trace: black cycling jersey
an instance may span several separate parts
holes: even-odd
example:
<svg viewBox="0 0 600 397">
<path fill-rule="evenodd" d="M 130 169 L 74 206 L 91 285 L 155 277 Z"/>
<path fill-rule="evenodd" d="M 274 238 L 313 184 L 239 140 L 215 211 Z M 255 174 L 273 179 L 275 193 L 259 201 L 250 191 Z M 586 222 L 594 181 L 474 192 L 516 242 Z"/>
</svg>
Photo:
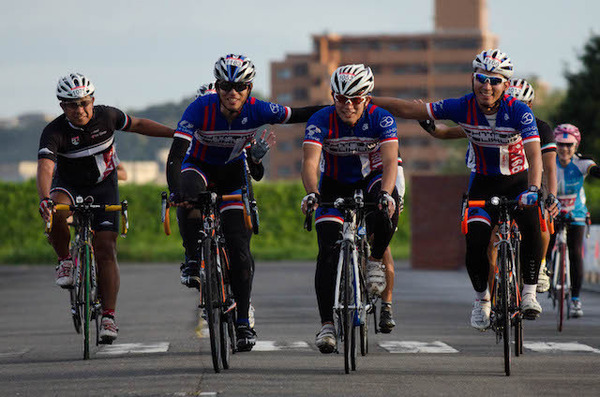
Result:
<svg viewBox="0 0 600 397">
<path fill-rule="evenodd" d="M 75 126 L 69 122 L 64 114 L 58 117 L 45 127 L 41 135 L 38 155 L 38 159 L 47 158 L 57 163 L 56 173 L 68 184 L 76 186 L 87 186 L 99 183 L 108 177 L 116 168 L 119 162 L 114 146 L 114 130 L 127 130 L 131 123 L 130 117 L 119 109 L 113 107 L 100 105 L 93 108 L 93 115 L 90 121 L 83 127 Z"/>
</svg>

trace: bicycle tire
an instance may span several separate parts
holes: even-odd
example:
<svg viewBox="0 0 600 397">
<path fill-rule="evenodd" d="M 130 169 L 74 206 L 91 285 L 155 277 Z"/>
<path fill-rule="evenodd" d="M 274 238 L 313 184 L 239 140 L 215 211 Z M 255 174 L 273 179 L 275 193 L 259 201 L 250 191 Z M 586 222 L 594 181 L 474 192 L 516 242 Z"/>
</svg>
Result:
<svg viewBox="0 0 600 397">
<path fill-rule="evenodd" d="M 358 279 L 362 304 L 359 321 L 360 321 L 360 348 L 361 356 L 366 356 L 368 353 L 368 328 L 369 314 L 367 310 L 367 306 L 370 302 L 370 300 L 366 286 L 366 281 L 365 279 L 366 269 L 367 251 L 365 239 L 361 238 L 359 245 L 359 272 Z"/>
<path fill-rule="evenodd" d="M 357 348 L 356 343 L 356 327 L 352 325 L 351 330 L 351 347 L 350 345 L 351 353 L 351 369 L 352 371 L 356 371 Z"/>
<path fill-rule="evenodd" d="M 216 279 L 217 278 L 212 247 L 212 240 L 209 238 L 202 243 L 202 257 L 204 261 L 204 265 L 205 281 L 203 287 L 205 307 L 207 318 L 207 322 L 209 333 L 211 357 L 214 371 L 219 374 L 222 362 L 220 343 L 220 332 L 221 322 L 219 310 L 221 300 L 217 293 L 218 289 Z"/>
<path fill-rule="evenodd" d="M 231 313 L 225 314 L 227 301 L 225 292 L 226 290 L 222 273 L 222 267 L 217 272 L 217 280 L 219 301 L 220 303 L 218 311 L 219 311 L 220 323 L 219 331 L 221 355 L 221 360 L 223 369 L 230 369 L 231 344 L 231 340 L 229 336 L 229 320 Z"/>
<path fill-rule="evenodd" d="M 559 280 L 558 278 L 560 289 L 559 287 L 557 303 L 558 305 L 557 316 L 557 328 L 558 332 L 562 332 L 564 317 L 564 309 L 566 297 L 566 256 L 566 244 L 561 243 L 559 250 Z"/>
<path fill-rule="evenodd" d="M 351 312 L 349 307 L 350 301 L 350 276 L 349 272 L 350 268 L 350 252 L 348 244 L 344 244 L 342 248 L 343 250 L 343 266 L 342 273 L 343 295 L 342 323 L 344 342 L 344 365 L 345 373 L 349 374 L 351 366 L 351 354 L 350 350 L 351 346 L 351 341 L 350 328 L 352 319 L 351 316 Z"/>
<path fill-rule="evenodd" d="M 70 288 L 70 295 L 71 313 L 74 327 L 77 334 L 82 334 L 82 319 L 78 296 L 81 284 L 81 266 L 79 260 L 79 252 L 73 249 L 72 256 L 74 264 L 74 273 L 73 271 L 74 283 L 73 288 Z"/>
<path fill-rule="evenodd" d="M 520 241 L 518 238 L 514 238 L 513 242 L 514 250 L 514 276 L 511 282 L 511 287 L 513 303 L 515 314 L 513 318 L 513 327 L 515 343 L 515 356 L 519 356 L 523 354 L 523 319 L 520 310 L 520 306 L 521 286 L 523 285 L 523 281 L 520 260 Z"/>
<path fill-rule="evenodd" d="M 90 359 L 90 332 L 91 310 L 91 262 L 90 247 L 86 244 L 83 250 L 84 258 L 82 262 L 83 264 L 83 278 L 84 282 L 83 293 L 83 308 L 82 312 L 83 316 L 83 347 L 84 351 L 83 352 L 84 360 Z"/>
<path fill-rule="evenodd" d="M 509 376 L 511 372 L 511 343 L 510 339 L 511 331 L 511 327 L 509 305 L 509 294 L 508 271 L 510 266 L 509 248 L 505 242 L 504 244 L 500 244 L 500 249 L 498 258 L 500 266 L 500 312 L 502 333 L 504 357 L 504 366 L 506 376 Z"/>
</svg>

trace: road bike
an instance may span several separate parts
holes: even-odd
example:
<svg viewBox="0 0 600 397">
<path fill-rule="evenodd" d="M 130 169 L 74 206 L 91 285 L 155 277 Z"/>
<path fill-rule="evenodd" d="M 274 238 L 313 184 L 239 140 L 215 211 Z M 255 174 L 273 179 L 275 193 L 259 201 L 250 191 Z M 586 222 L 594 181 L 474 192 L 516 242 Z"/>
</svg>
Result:
<svg viewBox="0 0 600 397">
<path fill-rule="evenodd" d="M 221 221 L 219 206 L 222 202 L 233 201 L 241 201 L 244 205 L 244 221 L 248 229 L 257 230 L 252 223 L 251 207 L 246 188 L 242 188 L 242 194 L 222 195 L 209 191 L 200 193 L 197 198 L 189 203 L 196 209 L 200 210 L 202 229 L 200 234 L 198 258 L 200 258 L 200 302 L 199 306 L 207 323 L 209 334 L 212 362 L 214 370 L 217 374 L 223 369 L 230 369 L 230 354 L 235 354 L 236 350 L 234 325 L 235 321 L 236 305 L 230 283 L 230 270 Z M 166 235 L 170 235 L 169 209 L 170 205 L 166 192 L 162 192 L 162 204 L 161 219 L 164 225 Z"/>
<path fill-rule="evenodd" d="M 468 231 L 468 207 L 496 208 L 499 214 L 497 235 L 498 240 L 495 244 L 498 251 L 497 264 L 491 294 L 491 303 L 490 326 L 496 334 L 496 343 L 503 342 L 504 362 L 505 375 L 509 376 L 511 372 L 511 328 L 515 345 L 515 357 L 523 354 L 523 314 L 520 307 L 521 303 L 521 274 L 519 258 L 520 250 L 520 235 L 518 227 L 512 218 L 511 213 L 518 205 L 518 200 L 509 200 L 504 197 L 493 197 L 488 200 L 469 200 L 466 196 L 463 202 L 462 221 L 462 231 L 466 235 Z M 538 212 L 542 229 L 545 230 L 546 223 L 543 218 L 542 208 L 538 203 Z"/>
<path fill-rule="evenodd" d="M 377 296 L 368 293 L 366 283 L 366 263 L 369 256 L 369 247 L 366 232 L 365 216 L 367 209 L 375 208 L 377 204 L 365 202 L 361 190 L 357 190 L 353 197 L 339 198 L 332 203 L 323 202 L 318 205 L 327 208 L 336 208 L 344 214 L 344 219 L 340 240 L 335 243 L 340 247 L 336 278 L 334 304 L 333 308 L 336 317 L 338 345 L 344 345 L 344 365 L 345 373 L 356 370 L 357 349 L 356 342 L 356 335 L 359 334 L 361 355 L 365 356 L 368 352 L 368 314 L 373 314 L 376 333 L 376 306 Z M 310 204 L 305 221 L 305 229 L 309 231 L 312 229 L 312 208 Z"/>
<path fill-rule="evenodd" d="M 83 358 L 87 360 L 90 356 L 91 330 L 91 323 L 95 321 L 95 344 L 111 344 L 113 340 L 100 340 L 99 336 L 102 308 L 98 291 L 97 266 L 94 255 L 92 221 L 95 214 L 101 212 L 121 212 L 121 236 L 125 237 L 129 228 L 128 217 L 128 205 L 126 200 L 116 205 L 93 204 L 93 197 L 75 196 L 75 204 L 53 204 L 53 210 L 72 212 L 73 216 L 74 237 L 71 243 L 70 250 L 73 263 L 73 286 L 69 288 L 70 292 L 70 302 L 72 318 L 76 332 L 83 335 Z M 46 226 L 46 233 L 49 233 L 52 227 L 52 215 Z"/>
<path fill-rule="evenodd" d="M 557 309 L 556 315 L 557 327 L 558 332 L 562 332 L 565 317 L 570 319 L 570 308 L 569 303 L 571 296 L 571 288 L 570 267 L 569 254 L 567 242 L 567 231 L 569 224 L 573 221 L 562 211 L 555 220 L 555 242 L 551 252 L 551 265 L 550 267 L 551 281 L 548 297 L 552 300 L 553 307 Z"/>
</svg>

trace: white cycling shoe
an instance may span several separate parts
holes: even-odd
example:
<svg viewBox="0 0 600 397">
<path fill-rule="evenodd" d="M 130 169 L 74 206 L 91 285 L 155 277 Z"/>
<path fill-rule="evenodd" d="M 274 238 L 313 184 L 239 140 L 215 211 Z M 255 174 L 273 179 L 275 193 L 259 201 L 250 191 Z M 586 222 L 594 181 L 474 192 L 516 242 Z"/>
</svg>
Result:
<svg viewBox="0 0 600 397">
<path fill-rule="evenodd" d="M 386 284 L 385 265 L 380 261 L 375 261 L 369 260 L 367 263 L 367 288 L 370 294 L 374 294 L 378 296 L 385 290 Z"/>
<path fill-rule="evenodd" d="M 66 260 L 61 260 L 56 268 L 56 281 L 55 279 L 56 284 L 62 288 L 68 288 L 72 286 L 74 281 L 73 276 L 73 269 L 74 271 L 73 261 L 70 259 L 64 259 Z"/>
<path fill-rule="evenodd" d="M 523 295 L 521 303 L 521 310 L 525 319 L 532 320 L 536 319 L 541 313 L 542 309 L 536 298 L 536 293 L 527 293 Z"/>
<path fill-rule="evenodd" d="M 473 307 L 471 315 L 471 326 L 483 332 L 487 330 L 490 326 L 490 322 L 491 302 L 488 300 L 484 300 L 476 299 L 473 304 Z"/>
<path fill-rule="evenodd" d="M 336 349 L 337 342 L 336 337 L 335 328 L 333 324 L 327 323 L 322 326 L 320 332 L 316 336 L 315 343 L 320 352 L 324 354 L 328 354 L 333 353 Z"/>
</svg>

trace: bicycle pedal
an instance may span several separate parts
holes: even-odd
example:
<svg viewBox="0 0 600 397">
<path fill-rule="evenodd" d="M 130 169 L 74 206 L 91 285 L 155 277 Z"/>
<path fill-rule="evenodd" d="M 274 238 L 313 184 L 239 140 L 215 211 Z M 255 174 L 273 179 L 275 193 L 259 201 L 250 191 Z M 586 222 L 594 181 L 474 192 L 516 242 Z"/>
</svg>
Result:
<svg viewBox="0 0 600 397">
<path fill-rule="evenodd" d="M 114 340 L 115 339 L 109 338 L 101 338 L 98 342 L 99 345 L 112 345 Z"/>
</svg>

